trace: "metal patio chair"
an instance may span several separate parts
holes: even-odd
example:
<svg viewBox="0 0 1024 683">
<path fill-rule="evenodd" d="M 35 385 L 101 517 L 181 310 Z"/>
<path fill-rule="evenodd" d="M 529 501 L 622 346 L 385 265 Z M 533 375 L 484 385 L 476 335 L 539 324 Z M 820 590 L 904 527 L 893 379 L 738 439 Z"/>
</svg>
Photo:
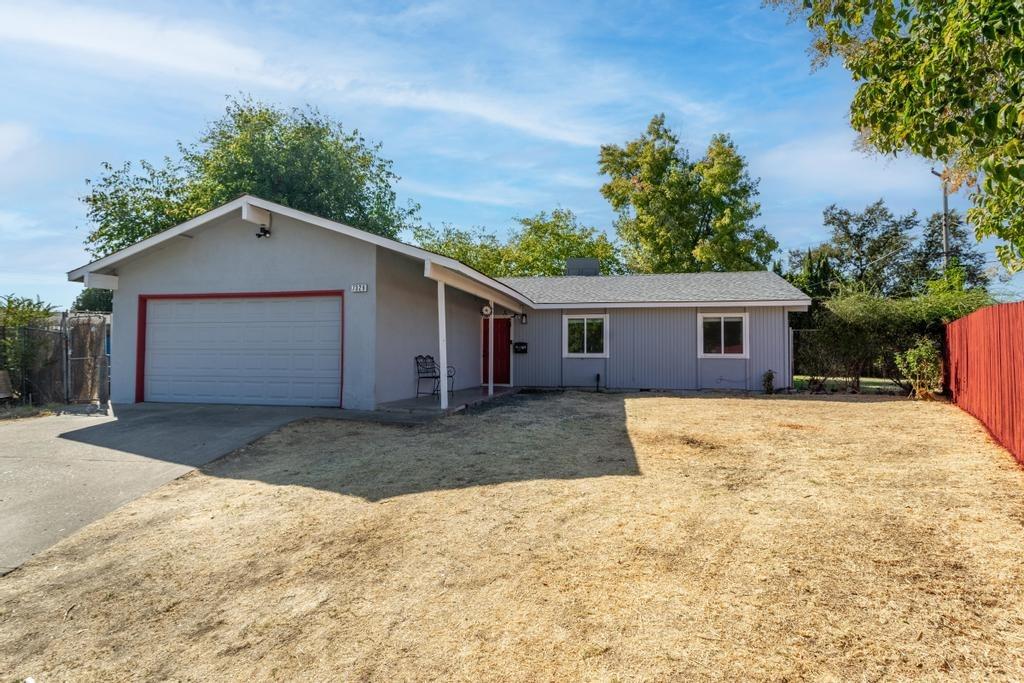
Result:
<svg viewBox="0 0 1024 683">
<path fill-rule="evenodd" d="M 440 393 L 441 374 L 437 363 L 432 355 L 416 355 L 415 359 L 416 377 L 416 396 L 425 395 L 435 395 Z M 453 394 L 455 368 L 449 364 L 446 371 L 447 387 L 449 394 Z M 423 380 L 431 381 L 431 392 L 421 390 Z"/>
</svg>

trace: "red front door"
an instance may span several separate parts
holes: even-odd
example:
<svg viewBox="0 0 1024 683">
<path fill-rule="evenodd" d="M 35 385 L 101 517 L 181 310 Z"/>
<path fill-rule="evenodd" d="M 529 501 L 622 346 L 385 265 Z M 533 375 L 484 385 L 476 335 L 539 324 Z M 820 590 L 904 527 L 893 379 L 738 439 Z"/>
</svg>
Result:
<svg viewBox="0 0 1024 683">
<path fill-rule="evenodd" d="M 510 374 L 511 366 L 511 322 L 510 318 L 494 318 L 494 332 L 495 336 L 494 349 L 494 384 L 511 384 Z M 482 323 L 483 327 L 482 342 L 482 383 L 487 384 L 489 380 L 488 370 L 489 366 L 488 354 L 489 350 L 489 318 L 483 318 Z"/>
</svg>

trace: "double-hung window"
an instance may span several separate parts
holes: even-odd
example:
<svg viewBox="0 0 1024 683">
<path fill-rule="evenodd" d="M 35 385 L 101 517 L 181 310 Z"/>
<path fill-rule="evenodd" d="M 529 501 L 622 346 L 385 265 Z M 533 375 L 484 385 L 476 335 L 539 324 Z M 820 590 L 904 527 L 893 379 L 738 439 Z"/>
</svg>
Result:
<svg viewBox="0 0 1024 683">
<path fill-rule="evenodd" d="M 702 358 L 748 358 L 748 352 L 747 313 L 723 314 L 699 313 L 698 318 L 698 355 Z"/>
<path fill-rule="evenodd" d="M 563 315 L 563 358 L 608 358 L 608 315 Z"/>
</svg>

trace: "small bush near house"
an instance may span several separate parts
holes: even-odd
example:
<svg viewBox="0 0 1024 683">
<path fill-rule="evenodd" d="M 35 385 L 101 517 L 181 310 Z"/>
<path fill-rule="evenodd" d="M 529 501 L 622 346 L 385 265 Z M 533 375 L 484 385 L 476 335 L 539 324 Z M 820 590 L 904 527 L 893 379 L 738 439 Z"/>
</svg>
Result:
<svg viewBox="0 0 1024 683">
<path fill-rule="evenodd" d="M 769 394 L 774 394 L 774 384 L 775 374 L 773 370 L 769 369 L 762 375 L 762 382 L 764 393 Z"/>
<path fill-rule="evenodd" d="M 919 337 L 914 345 L 905 351 L 895 354 L 895 362 L 903 376 L 910 384 L 913 396 L 922 399 L 933 399 L 935 393 L 941 391 L 942 383 L 942 365 L 941 354 L 937 344 L 927 337 Z"/>
</svg>

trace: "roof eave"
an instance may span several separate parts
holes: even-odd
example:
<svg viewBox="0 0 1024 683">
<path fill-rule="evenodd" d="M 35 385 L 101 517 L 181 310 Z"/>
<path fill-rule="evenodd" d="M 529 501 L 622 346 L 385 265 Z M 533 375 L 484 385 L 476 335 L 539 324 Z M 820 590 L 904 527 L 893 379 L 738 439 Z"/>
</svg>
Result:
<svg viewBox="0 0 1024 683">
<path fill-rule="evenodd" d="M 539 309 L 588 308 L 698 308 L 721 307 L 775 307 L 796 308 L 809 306 L 812 301 L 808 298 L 780 300 L 726 300 L 704 301 L 643 301 L 621 302 L 554 302 L 534 303 L 533 307 Z"/>
<path fill-rule="evenodd" d="M 244 195 L 184 223 L 159 233 L 107 256 L 68 272 L 68 281 L 83 282 L 86 273 L 112 267 L 135 255 L 233 212 L 241 210 L 246 204 L 358 239 L 420 260 L 433 262 L 458 272 L 527 306 L 533 306 L 533 301 L 517 290 L 468 266 L 457 260 L 337 222 L 250 195 Z"/>
</svg>

